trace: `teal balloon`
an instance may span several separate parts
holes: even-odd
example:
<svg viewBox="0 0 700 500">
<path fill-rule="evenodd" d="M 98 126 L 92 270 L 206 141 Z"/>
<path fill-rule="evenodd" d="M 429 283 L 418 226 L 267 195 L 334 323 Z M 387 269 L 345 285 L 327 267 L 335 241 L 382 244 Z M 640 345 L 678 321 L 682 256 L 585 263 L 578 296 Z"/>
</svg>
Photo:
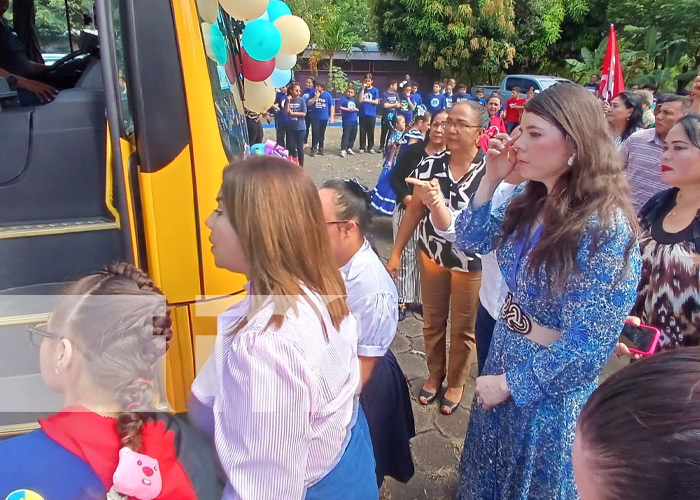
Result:
<svg viewBox="0 0 700 500">
<path fill-rule="evenodd" d="M 217 61 L 221 65 L 226 65 L 228 57 L 228 53 L 226 47 L 226 43 L 223 35 L 217 24 L 212 24 L 210 31 L 210 41 L 212 49 L 213 54 Z"/>
<path fill-rule="evenodd" d="M 265 144 L 263 143 L 258 143 L 251 146 L 250 145 L 250 150 L 251 154 L 256 155 L 265 155 Z"/>
<path fill-rule="evenodd" d="M 286 3 L 281 0 L 270 0 L 268 6 L 267 12 L 269 17 L 270 22 L 274 22 L 276 19 L 285 15 L 291 15 L 292 13 L 291 9 Z"/>
<path fill-rule="evenodd" d="M 259 19 L 249 23 L 244 29 L 242 35 L 242 44 L 249 56 L 254 59 L 260 61 L 267 61 L 275 57 L 280 50 L 282 41 L 280 32 L 270 21 Z"/>
<path fill-rule="evenodd" d="M 292 75 L 291 69 L 284 70 L 276 68 L 268 79 L 268 82 L 275 88 L 280 88 L 286 85 L 290 82 Z"/>
</svg>

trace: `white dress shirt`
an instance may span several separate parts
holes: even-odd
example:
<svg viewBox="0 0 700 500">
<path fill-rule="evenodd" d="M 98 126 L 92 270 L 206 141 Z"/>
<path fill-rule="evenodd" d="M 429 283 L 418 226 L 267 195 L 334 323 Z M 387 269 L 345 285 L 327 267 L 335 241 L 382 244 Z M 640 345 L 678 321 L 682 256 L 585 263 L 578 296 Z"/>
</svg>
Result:
<svg viewBox="0 0 700 500">
<path fill-rule="evenodd" d="M 359 324 L 359 342 L 357 350 L 358 355 L 369 357 L 381 357 L 387 352 L 396 334 L 398 322 L 398 295 L 396 286 L 369 242 L 365 240 L 362 246 L 340 270 L 346 285 L 348 307 Z"/>
<path fill-rule="evenodd" d="M 337 464 L 346 448 L 357 414 L 360 373 L 357 355 L 357 326 L 354 316 L 348 316 L 336 331 L 321 297 L 304 287 L 305 296 L 298 297 L 293 308 L 286 311 L 283 324 L 279 328 L 269 325 L 276 301 L 268 297 L 259 311 L 252 313 L 250 296 L 219 316 L 217 338 L 214 351 L 193 384 L 192 395 L 206 408 L 211 408 L 210 419 L 193 423 L 200 428 L 213 419 L 213 432 L 217 453 L 227 478 L 223 499 L 268 500 L 304 498 L 306 489 L 320 480 Z M 235 328 L 247 316 L 247 323 L 234 333 Z"/>
</svg>

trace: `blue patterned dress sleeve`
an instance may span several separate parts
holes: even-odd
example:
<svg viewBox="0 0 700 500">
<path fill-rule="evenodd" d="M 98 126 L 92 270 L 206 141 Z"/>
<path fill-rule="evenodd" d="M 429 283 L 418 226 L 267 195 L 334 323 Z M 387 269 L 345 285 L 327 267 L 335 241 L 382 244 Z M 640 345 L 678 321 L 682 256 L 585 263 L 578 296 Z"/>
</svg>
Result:
<svg viewBox="0 0 700 500">
<path fill-rule="evenodd" d="M 475 209 L 471 202 L 466 208 L 459 212 L 455 220 L 456 245 L 459 250 L 466 252 L 484 254 L 488 253 L 493 250 L 496 240 L 500 234 L 508 202 L 493 210 L 491 200 L 489 202 Z"/>
<path fill-rule="evenodd" d="M 507 382 L 516 405 L 521 406 L 529 404 L 548 396 L 558 396 L 578 389 L 593 376 L 597 375 L 611 353 L 619 337 L 625 317 L 634 301 L 641 265 L 638 248 L 634 246 L 628 258 L 624 253 L 632 235 L 626 223 L 622 223 L 604 235 L 597 249 L 591 253 L 593 243 L 590 231 L 584 234 L 578 256 L 581 271 L 567 283 L 561 303 L 561 339 L 518 365 L 510 368 L 506 373 Z"/>
</svg>

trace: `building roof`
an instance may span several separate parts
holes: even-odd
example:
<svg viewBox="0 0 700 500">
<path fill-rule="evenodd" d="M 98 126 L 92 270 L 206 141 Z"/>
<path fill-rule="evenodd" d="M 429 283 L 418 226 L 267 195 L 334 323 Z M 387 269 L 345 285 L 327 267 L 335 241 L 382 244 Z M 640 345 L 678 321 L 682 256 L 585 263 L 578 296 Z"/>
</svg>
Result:
<svg viewBox="0 0 700 500">
<path fill-rule="evenodd" d="M 350 54 L 350 57 L 345 57 L 348 55 L 343 51 L 335 52 L 333 57 L 336 59 L 361 60 L 374 61 L 404 61 L 408 59 L 399 56 L 391 52 L 382 52 L 376 42 L 363 42 L 362 48 L 354 48 Z M 301 58 L 309 59 L 311 50 L 314 50 L 314 47 L 308 47 L 304 52 Z"/>
</svg>

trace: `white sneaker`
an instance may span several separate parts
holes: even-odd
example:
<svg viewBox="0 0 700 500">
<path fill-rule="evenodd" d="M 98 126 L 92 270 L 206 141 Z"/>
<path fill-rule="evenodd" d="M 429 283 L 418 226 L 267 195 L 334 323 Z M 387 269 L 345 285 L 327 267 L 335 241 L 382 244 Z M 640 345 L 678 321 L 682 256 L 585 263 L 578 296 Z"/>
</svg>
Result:
<svg viewBox="0 0 700 500">
<path fill-rule="evenodd" d="M 378 152 L 373 149 L 370 149 L 368 152 L 368 153 L 373 154 L 377 154 Z"/>
<path fill-rule="evenodd" d="M 347 154 L 352 155 L 356 154 L 355 153 L 352 149 L 348 148 L 350 149 L 347 149 Z"/>
<path fill-rule="evenodd" d="M 344 158 L 347 156 L 347 155 L 345 150 L 341 150 L 340 152 L 340 156 Z"/>
<path fill-rule="evenodd" d="M 359 154 L 364 154 L 365 152 L 365 150 L 364 149 L 360 149 L 359 152 Z"/>
</svg>

